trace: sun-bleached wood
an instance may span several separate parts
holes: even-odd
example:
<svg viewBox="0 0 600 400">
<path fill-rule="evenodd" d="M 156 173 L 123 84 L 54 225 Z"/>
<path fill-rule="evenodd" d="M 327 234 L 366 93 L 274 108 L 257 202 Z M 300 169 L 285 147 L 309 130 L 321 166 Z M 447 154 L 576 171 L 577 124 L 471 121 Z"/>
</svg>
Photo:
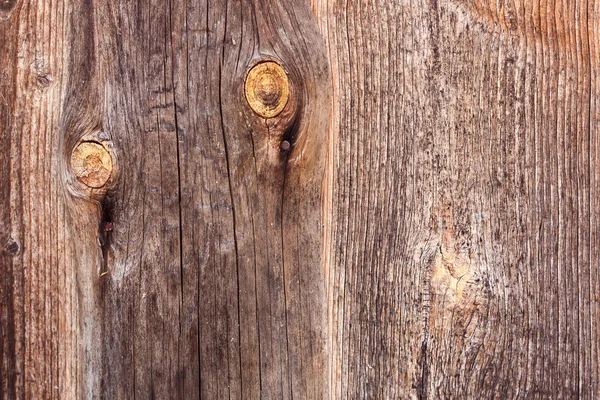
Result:
<svg viewBox="0 0 600 400">
<path fill-rule="evenodd" d="M 332 120 L 330 158 L 331 214 L 326 235 L 328 256 L 330 393 L 331 399 L 595 399 L 600 397 L 600 89 L 600 3 L 596 1 L 495 1 L 311 0 L 324 39 L 333 75 Z"/>
<path fill-rule="evenodd" d="M 361 0 L 152 0 L 145 2 L 74 0 L 0 0 L 0 399 L 159 398 L 443 399 L 600 398 L 600 131 L 600 5 L 599 1 Z M 254 67 L 273 63 L 282 69 L 287 83 L 268 78 L 249 105 L 246 79 Z M 109 156 L 91 157 L 86 167 L 101 175 L 87 186 L 83 143 L 100 143 Z"/>
</svg>

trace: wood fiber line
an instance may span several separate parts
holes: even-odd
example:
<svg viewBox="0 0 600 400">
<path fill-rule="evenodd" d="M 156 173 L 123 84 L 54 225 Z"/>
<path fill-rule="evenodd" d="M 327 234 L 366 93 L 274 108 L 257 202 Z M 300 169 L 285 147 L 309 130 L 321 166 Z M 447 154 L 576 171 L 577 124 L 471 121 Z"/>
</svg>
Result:
<svg viewBox="0 0 600 400">
<path fill-rule="evenodd" d="M 597 106 L 598 44 L 598 3 L 593 1 L 503 1 L 499 2 L 455 1 L 388 2 L 317 0 L 311 2 L 328 50 L 334 83 L 333 147 L 330 165 L 334 175 L 329 252 L 330 398 L 596 398 L 600 392 L 598 352 L 599 242 Z"/>
</svg>

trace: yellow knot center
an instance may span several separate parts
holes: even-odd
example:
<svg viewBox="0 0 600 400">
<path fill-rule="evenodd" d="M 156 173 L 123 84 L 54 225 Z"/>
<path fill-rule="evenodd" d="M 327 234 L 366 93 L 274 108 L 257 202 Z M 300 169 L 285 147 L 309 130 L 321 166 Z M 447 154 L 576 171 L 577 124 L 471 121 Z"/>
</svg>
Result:
<svg viewBox="0 0 600 400">
<path fill-rule="evenodd" d="M 273 118 L 283 111 L 289 99 L 289 83 L 287 75 L 281 66 L 274 62 L 269 61 L 258 64 L 250 70 L 246 79 L 245 86 L 245 92 L 247 101 L 254 112 L 265 118 Z"/>
<path fill-rule="evenodd" d="M 80 181 L 89 187 L 94 188 L 101 188 L 107 183 L 112 173 L 113 166 L 110 154 L 104 146 L 97 142 L 81 142 L 73 151 L 71 158 L 71 166 L 74 173 Z"/>
</svg>

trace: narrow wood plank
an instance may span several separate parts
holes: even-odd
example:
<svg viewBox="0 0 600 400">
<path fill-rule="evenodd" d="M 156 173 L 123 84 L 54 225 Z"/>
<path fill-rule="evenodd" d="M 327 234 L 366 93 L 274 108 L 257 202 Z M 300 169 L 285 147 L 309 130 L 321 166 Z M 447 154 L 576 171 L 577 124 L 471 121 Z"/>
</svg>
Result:
<svg viewBox="0 0 600 400">
<path fill-rule="evenodd" d="M 19 270 L 19 263 L 15 259 L 21 248 L 15 237 L 15 231 L 19 228 L 17 223 L 13 229 L 11 206 L 11 195 L 17 183 L 12 178 L 11 146 L 13 139 L 10 133 L 13 122 L 13 107 L 16 97 L 16 84 L 17 36 L 14 32 L 17 18 L 12 12 L 14 5 L 9 3 L 0 5 L 0 64 L 2 68 L 0 75 L 0 150 L 0 176 L 4 177 L 0 186 L 0 265 L 1 269 L 0 280 L 0 398 L 7 399 L 22 396 L 23 384 L 23 360 L 21 356 L 23 345 L 23 328 L 21 320 L 23 313 L 22 287 L 23 277 Z"/>
<path fill-rule="evenodd" d="M 79 368 L 83 363 L 77 340 L 78 306 L 72 248 L 67 242 L 69 232 L 65 224 L 64 185 L 59 166 L 62 161 L 60 130 L 65 78 L 69 56 L 65 45 L 71 38 L 65 5 L 41 1 L 2 1 L 0 5 L 0 174 L 0 283 L 0 399 L 42 398 L 49 399 L 78 397 Z"/>
</svg>

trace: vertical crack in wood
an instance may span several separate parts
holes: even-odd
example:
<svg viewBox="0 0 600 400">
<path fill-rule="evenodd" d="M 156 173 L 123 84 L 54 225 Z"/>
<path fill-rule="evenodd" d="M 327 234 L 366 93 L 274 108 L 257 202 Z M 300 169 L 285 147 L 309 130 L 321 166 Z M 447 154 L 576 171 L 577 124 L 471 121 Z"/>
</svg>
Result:
<svg viewBox="0 0 600 400">
<path fill-rule="evenodd" d="M 98 226 L 98 238 L 102 254 L 103 265 L 100 269 L 100 276 L 109 272 L 109 253 L 111 245 L 111 235 L 113 228 L 114 215 L 115 201 L 112 195 L 105 195 L 99 203 L 100 215 Z"/>
<path fill-rule="evenodd" d="M 176 151 L 177 169 L 178 202 L 179 220 L 179 246 L 180 288 L 181 294 L 180 309 L 178 317 L 179 326 L 178 339 L 178 370 L 185 367 L 181 365 L 179 354 L 179 343 L 182 333 L 182 321 L 181 310 L 183 309 L 184 293 L 184 248 L 182 198 L 182 182 L 181 178 L 182 172 L 181 157 L 180 126 L 178 122 L 178 111 L 176 94 L 174 73 L 171 72 L 172 99 L 173 105 L 172 111 L 175 124 Z M 172 1 L 168 1 L 169 16 L 168 19 L 169 32 L 168 36 L 169 40 L 169 47 L 171 52 L 174 52 L 173 44 L 172 7 Z M 181 383 L 178 387 L 178 393 L 185 397 L 185 386 Z M 171 64 L 171 69 L 174 67 Z"/>
<path fill-rule="evenodd" d="M 224 116 L 222 104 L 223 104 L 222 85 L 222 58 L 219 67 L 219 88 L 218 86 L 219 94 L 219 109 L 221 121 L 223 144 L 224 144 L 225 158 L 227 170 L 227 178 L 229 190 L 229 194 L 232 211 L 233 236 L 235 251 L 236 279 L 237 295 L 238 337 L 241 337 L 240 310 L 239 304 L 240 302 L 239 294 L 240 290 L 239 267 L 239 262 L 238 260 L 239 254 L 236 224 L 236 210 L 232 185 L 232 173 L 230 165 L 230 158 L 228 148 L 227 139 L 224 128 L 225 126 Z M 238 349 L 238 355 L 241 361 L 241 345 Z M 227 25 L 225 24 L 224 32 L 227 33 Z M 240 390 L 243 392 L 243 385 Z"/>
</svg>

